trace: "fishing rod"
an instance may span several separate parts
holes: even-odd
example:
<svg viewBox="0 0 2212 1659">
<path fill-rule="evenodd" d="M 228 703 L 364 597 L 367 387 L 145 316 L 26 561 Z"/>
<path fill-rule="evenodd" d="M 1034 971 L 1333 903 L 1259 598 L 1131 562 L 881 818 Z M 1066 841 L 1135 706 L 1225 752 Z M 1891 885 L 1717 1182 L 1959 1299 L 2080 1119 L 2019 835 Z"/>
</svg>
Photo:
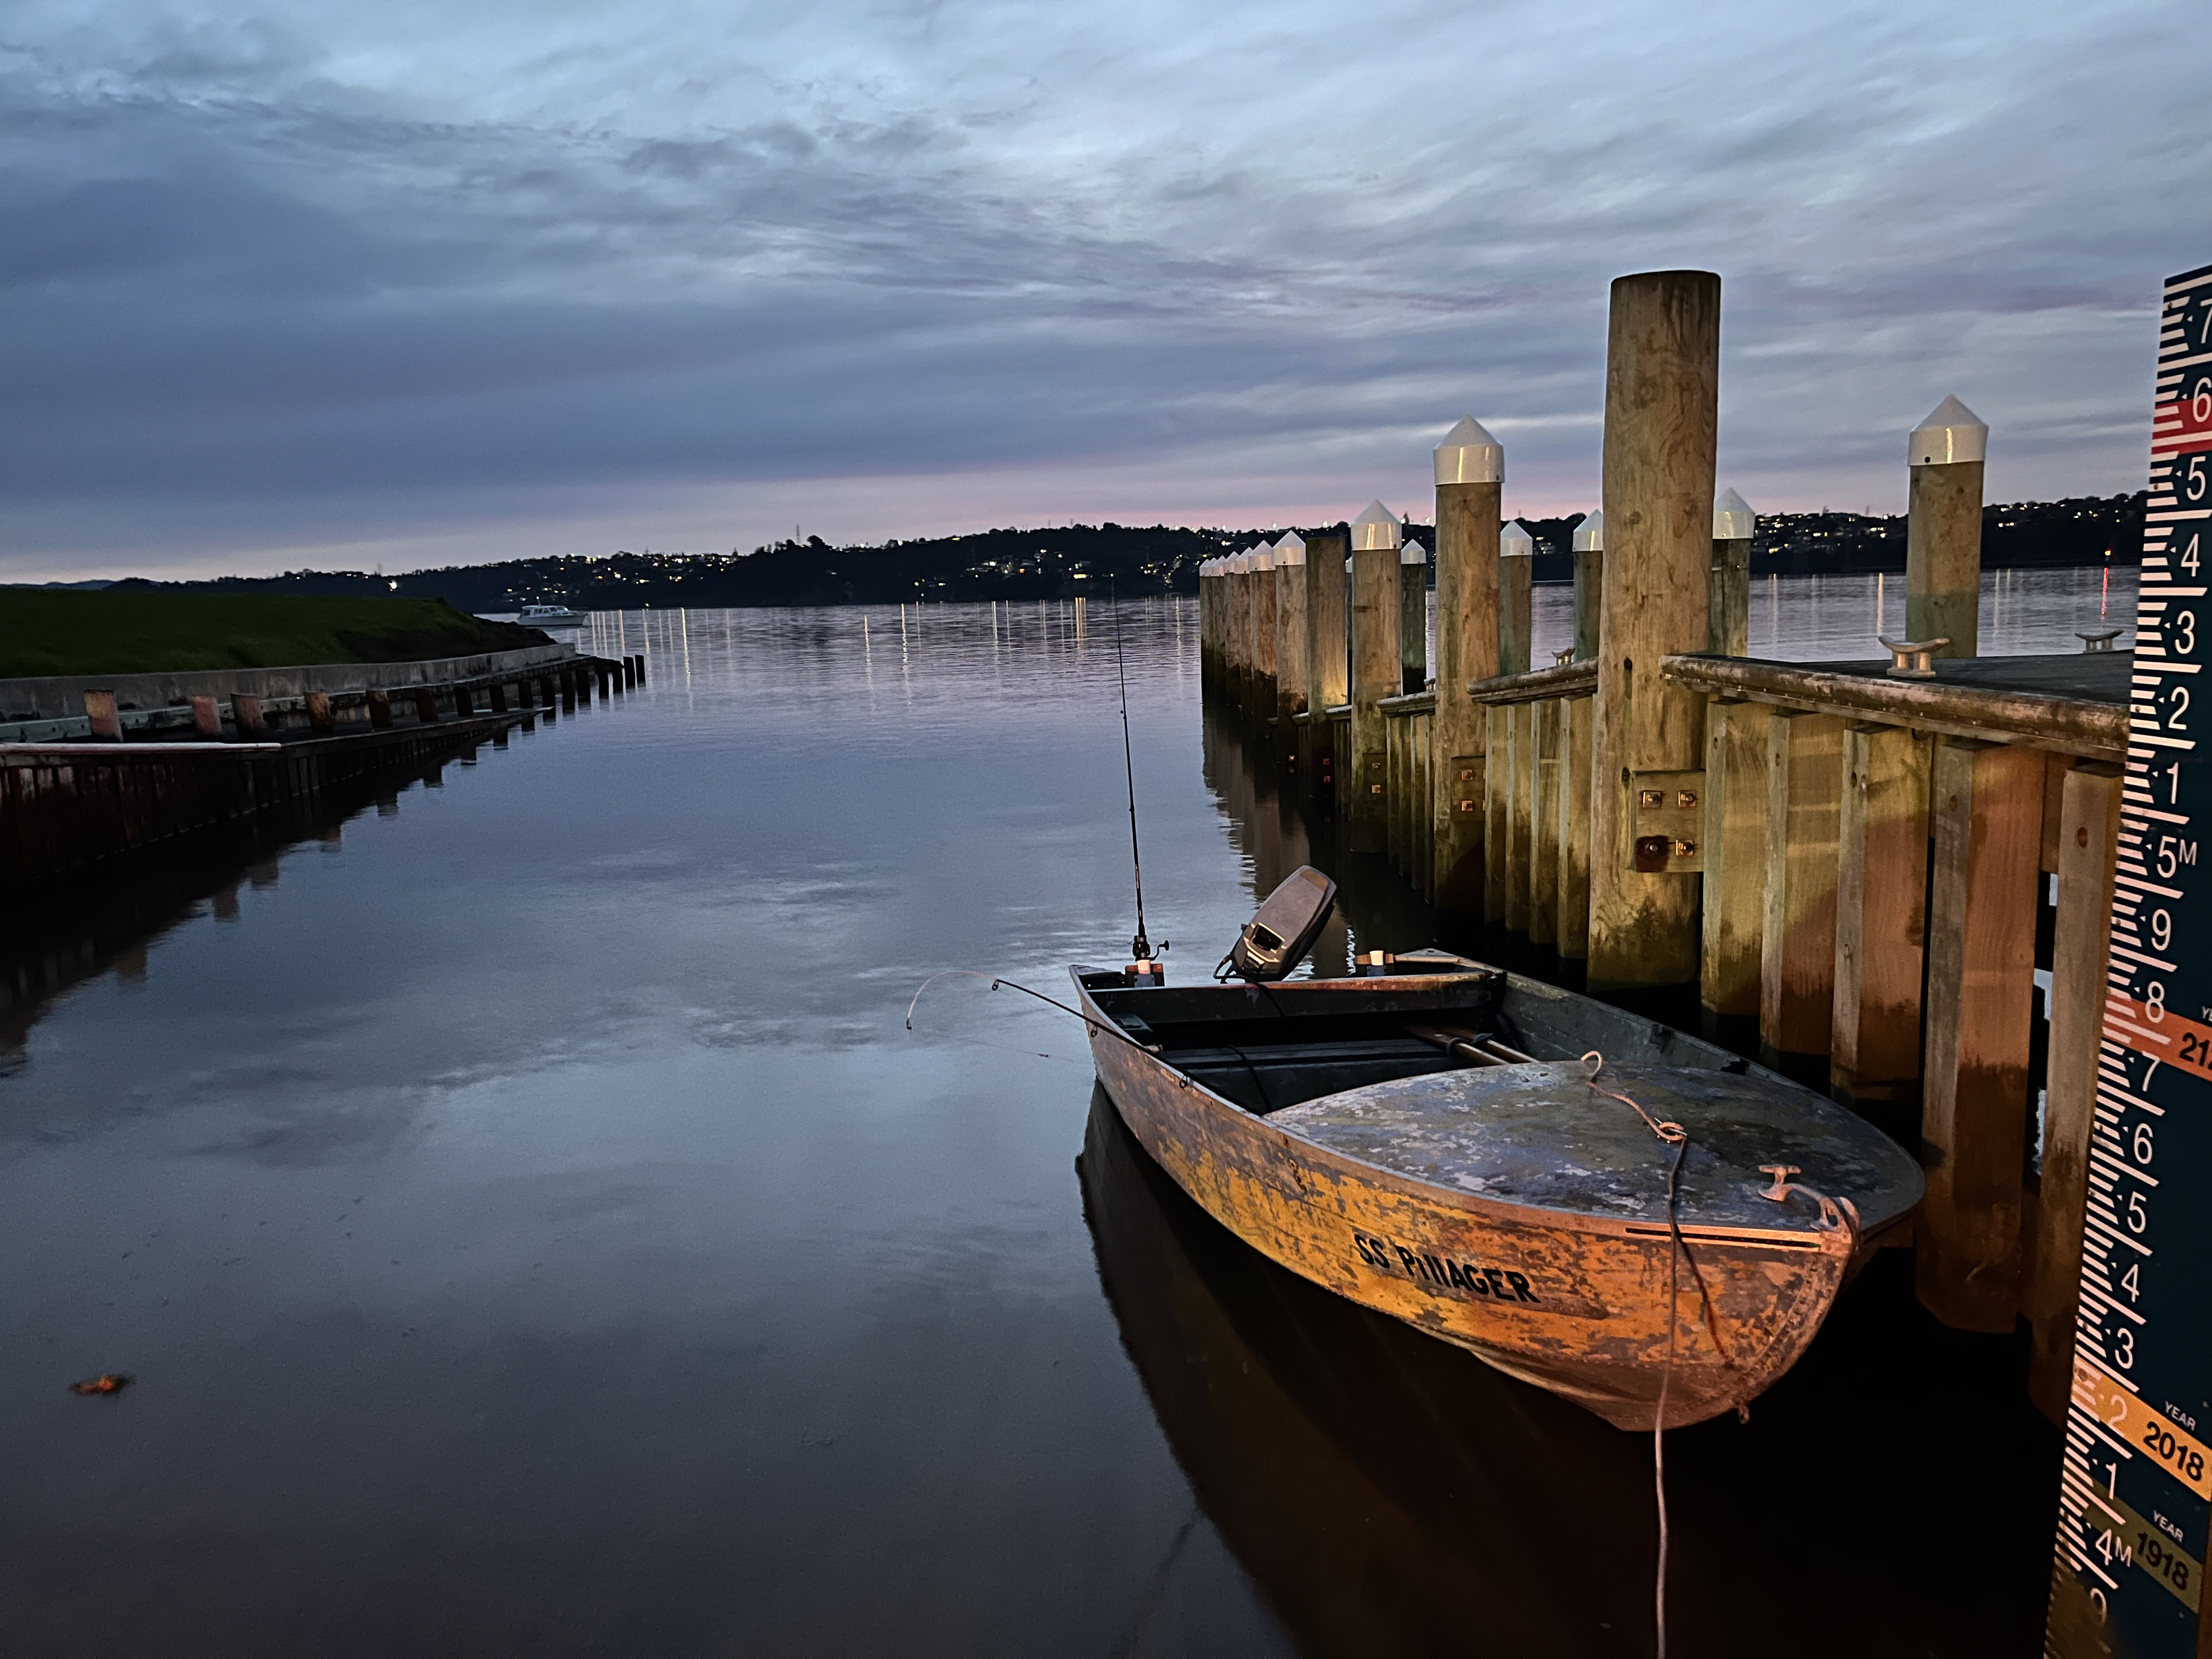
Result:
<svg viewBox="0 0 2212 1659">
<path fill-rule="evenodd" d="M 1130 732 L 1121 624 L 1118 603 L 1118 589 L 1109 574 L 1109 603 L 1113 608 L 1117 676 L 1124 742 L 1125 766 L 1136 908 L 1136 931 L 1132 942 L 1133 957 L 1139 963 L 1149 962 L 1153 957 L 1144 920 L 1140 860 L 1133 784 L 1133 763 Z M 1160 948 L 1164 953 L 1169 947 L 1169 941 L 1163 940 Z"/>
</svg>

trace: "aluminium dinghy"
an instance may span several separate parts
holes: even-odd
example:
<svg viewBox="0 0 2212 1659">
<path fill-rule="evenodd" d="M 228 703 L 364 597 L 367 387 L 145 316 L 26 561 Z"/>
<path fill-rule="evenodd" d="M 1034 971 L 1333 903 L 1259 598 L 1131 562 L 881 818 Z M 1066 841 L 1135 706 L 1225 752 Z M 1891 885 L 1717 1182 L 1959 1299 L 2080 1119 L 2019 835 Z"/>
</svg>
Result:
<svg viewBox="0 0 2212 1659">
<path fill-rule="evenodd" d="M 1313 1282 L 1471 1351 L 1499 1370 L 1575 1401 L 1624 1429 L 1681 1426 L 1747 1405 L 1803 1354 L 1850 1275 L 1884 1242 L 1900 1242 L 1924 1191 L 1919 1168 L 1904 1150 L 1854 1113 L 1722 1048 L 1608 1005 L 1438 951 L 1363 960 L 1354 978 L 1286 980 L 1334 901 L 1334 884 L 1304 868 L 1277 890 L 1224 963 L 1237 982 L 1166 988 L 1152 963 L 1073 970 L 1099 1076 L 1121 1118 L 1153 1159 L 1202 1207 L 1260 1252 Z"/>
</svg>

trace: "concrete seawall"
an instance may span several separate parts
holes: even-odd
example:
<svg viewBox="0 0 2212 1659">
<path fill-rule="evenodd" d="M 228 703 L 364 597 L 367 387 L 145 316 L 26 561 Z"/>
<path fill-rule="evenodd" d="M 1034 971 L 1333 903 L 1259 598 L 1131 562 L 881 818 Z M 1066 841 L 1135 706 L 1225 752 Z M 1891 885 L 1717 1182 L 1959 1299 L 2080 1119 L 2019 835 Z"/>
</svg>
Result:
<svg viewBox="0 0 2212 1659">
<path fill-rule="evenodd" d="M 487 679 L 574 661 L 579 655 L 573 646 L 555 643 L 518 650 L 396 663 L 338 664 L 149 673 L 72 675 L 0 679 L 0 723 L 73 718 L 85 714 L 83 694 L 88 690 L 112 690 L 119 710 L 137 710 L 184 704 L 198 695 L 227 698 L 240 693 L 266 700 L 301 696 L 311 691 L 337 693 L 377 689 L 389 690 Z"/>
</svg>

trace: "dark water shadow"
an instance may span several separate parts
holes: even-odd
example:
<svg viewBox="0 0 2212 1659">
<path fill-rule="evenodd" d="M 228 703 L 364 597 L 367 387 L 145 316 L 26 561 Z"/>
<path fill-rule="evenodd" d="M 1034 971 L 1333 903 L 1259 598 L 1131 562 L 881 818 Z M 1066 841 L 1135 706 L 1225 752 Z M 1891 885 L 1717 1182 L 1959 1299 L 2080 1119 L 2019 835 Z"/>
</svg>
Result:
<svg viewBox="0 0 2212 1659">
<path fill-rule="evenodd" d="M 112 970 L 128 979 L 143 975 L 148 948 L 167 932 L 206 913 L 223 922 L 238 918 L 240 888 L 276 885 L 282 854 L 309 842 L 336 848 L 347 822 L 374 808 L 384 816 L 397 814 L 400 793 L 416 786 L 439 787 L 447 766 L 474 764 L 480 744 L 470 742 L 435 762 L 339 782 L 252 814 L 153 843 L 9 896 L 5 930 L 0 930 L 0 1072 L 19 1062 L 30 1031 L 48 1006 L 77 985 Z M 503 732 L 489 741 L 497 750 L 507 746 Z"/>
<path fill-rule="evenodd" d="M 1650 1443 L 1277 1267 L 1206 1216 L 1151 1160 L 1097 1090 L 1079 1170 L 1103 1290 L 1165 1434 L 1214 1525 L 1304 1650 L 1316 1655 L 1639 1655 L 1650 1653 L 1656 1528 Z M 1846 1293 L 1805 1361 L 1754 1405 L 1747 1425 L 1729 1418 L 1669 1434 L 1667 1467 L 1674 1541 L 1669 1614 L 1672 1651 L 1704 1656 L 2027 1656 L 2039 1650 L 2058 1437 L 2021 1399 L 2019 1345 L 1943 1331 L 1911 1299 L 1910 1256 L 1889 1252 Z"/>
<path fill-rule="evenodd" d="M 1310 864 L 1339 881 L 1338 915 L 1311 957 L 1315 972 L 1324 975 L 1345 971 L 1350 947 L 1401 951 L 1432 945 L 1450 949 L 1573 990 L 1583 988 L 1583 964 L 1516 934 L 1436 908 L 1378 853 L 1352 851 L 1326 799 L 1317 799 L 1239 715 L 1211 702 L 1204 709 L 1202 729 L 1204 778 L 1224 812 L 1231 843 L 1253 860 L 1255 896 L 1264 895 L 1301 864 Z M 1662 999 L 1669 1023 L 1684 1023 L 1679 997 Z M 1695 991 L 1692 991 L 1686 1023 L 1695 1030 Z"/>
</svg>

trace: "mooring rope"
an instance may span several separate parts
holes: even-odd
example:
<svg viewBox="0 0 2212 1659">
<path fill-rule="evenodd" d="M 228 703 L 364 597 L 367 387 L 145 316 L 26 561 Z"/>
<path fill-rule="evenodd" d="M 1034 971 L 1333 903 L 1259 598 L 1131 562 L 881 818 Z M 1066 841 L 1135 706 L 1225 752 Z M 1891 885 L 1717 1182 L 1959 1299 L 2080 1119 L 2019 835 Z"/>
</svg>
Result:
<svg viewBox="0 0 2212 1659">
<path fill-rule="evenodd" d="M 1589 1066 L 1587 1081 L 1593 1091 L 1629 1105 L 1661 1142 L 1674 1148 L 1666 1187 L 1665 1212 L 1670 1237 L 1667 1304 L 1667 1347 L 1653 1429 L 1653 1461 L 1658 1536 L 1655 1590 L 1656 1652 L 1658 1659 L 1665 1659 L 1667 1649 L 1666 1578 L 1669 1542 L 1669 1521 L 1664 1476 L 1663 1436 L 1677 1342 L 1679 1267 L 1686 1253 L 1677 1217 L 1679 1177 L 1688 1144 L 1687 1133 L 1678 1121 L 1656 1119 L 1630 1096 L 1598 1086 L 1596 1080 L 1605 1064 L 1601 1052 L 1594 1050 L 1582 1055 L 1582 1062 Z M 1711 1299 L 1693 1260 L 1692 1263 L 1711 1328 L 1712 1316 Z M 1712 1331 L 1718 1349 L 1717 1328 Z"/>
<path fill-rule="evenodd" d="M 1628 1095 L 1599 1086 L 1596 1079 L 1606 1064 L 1601 1052 L 1592 1049 L 1580 1058 L 1589 1068 L 1586 1080 L 1594 1092 L 1630 1105 L 1658 1139 L 1674 1148 L 1667 1180 L 1665 1210 L 1670 1241 L 1667 1307 L 1667 1346 L 1653 1431 L 1654 1475 L 1658 1527 L 1657 1565 L 1655 1588 L 1655 1620 L 1656 1659 L 1665 1659 L 1667 1647 L 1666 1579 L 1669 1540 L 1669 1522 L 1664 1479 L 1663 1434 L 1677 1345 L 1679 1268 L 1686 1260 L 1698 1285 L 1706 1327 L 1724 1368 L 1733 1368 L 1733 1362 L 1721 1341 L 1714 1303 L 1698 1264 L 1687 1249 L 1678 1219 L 1679 1179 L 1690 1138 L 1679 1122 L 1655 1118 Z M 1854 1254 L 1859 1241 L 1861 1227 L 1856 1208 L 1849 1199 L 1832 1198 L 1789 1177 L 1800 1172 L 1793 1165 L 1760 1165 L 1774 1180 L 1759 1195 L 1778 1203 L 1800 1192 L 1816 1201 L 1826 1228 L 1847 1227 Z M 1739 1403 L 1738 1416 L 1747 1419 L 1747 1407 Z"/>
</svg>

